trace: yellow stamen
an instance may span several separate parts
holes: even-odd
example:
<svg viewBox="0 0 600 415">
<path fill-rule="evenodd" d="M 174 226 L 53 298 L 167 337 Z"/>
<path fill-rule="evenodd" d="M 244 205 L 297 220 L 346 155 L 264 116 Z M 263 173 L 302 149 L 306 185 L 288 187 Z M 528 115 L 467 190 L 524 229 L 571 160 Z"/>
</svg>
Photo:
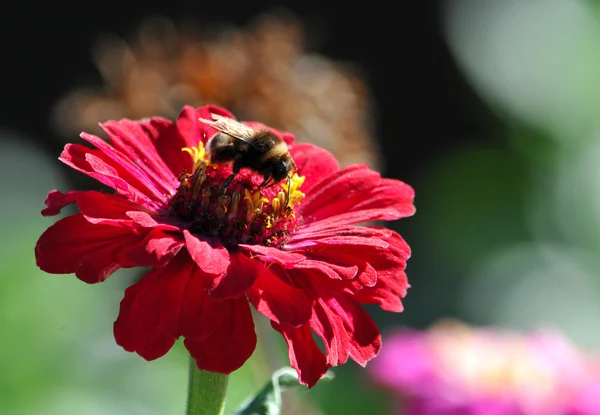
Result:
<svg viewBox="0 0 600 415">
<path fill-rule="evenodd" d="M 280 216 L 281 202 L 279 199 L 280 198 L 274 198 L 271 203 L 272 205 L 272 214 L 274 221 L 277 221 L 278 220 Z"/>
<path fill-rule="evenodd" d="M 194 173 L 193 175 L 192 182 L 192 200 L 196 200 L 200 194 L 201 187 L 203 183 L 206 179 L 205 168 L 204 166 L 200 166 Z"/>
<path fill-rule="evenodd" d="M 202 191 L 202 198 L 201 205 L 203 209 L 206 209 L 208 206 L 210 202 L 210 198 L 212 193 L 212 189 L 210 187 L 208 188 L 203 188 Z"/>
<path fill-rule="evenodd" d="M 264 203 L 268 203 L 269 199 L 262 197 L 259 190 L 251 194 L 247 189 L 244 189 L 245 193 L 244 201 L 246 199 L 248 206 L 246 218 L 248 222 L 252 221 L 256 215 L 262 212 L 262 207 Z"/>
<path fill-rule="evenodd" d="M 229 213 L 229 217 L 231 218 L 237 216 L 238 213 L 241 196 L 239 192 L 234 192 L 232 196 L 231 205 L 231 209 Z"/>
<path fill-rule="evenodd" d="M 289 196 L 289 200 L 287 204 L 288 207 L 292 207 L 297 204 L 305 197 L 304 193 L 299 190 L 305 180 L 305 176 L 299 176 L 295 173 L 287 182 L 281 184 L 281 187 L 285 190 L 285 194 Z"/>
<path fill-rule="evenodd" d="M 280 215 L 285 213 L 285 210 L 287 202 L 287 196 L 285 192 L 281 191 L 277 193 L 277 200 L 279 200 L 280 210 Z"/>
<path fill-rule="evenodd" d="M 189 147 L 182 148 L 182 151 L 189 153 L 192 158 L 194 163 L 193 168 L 194 173 L 201 164 L 207 164 L 206 155 L 206 151 L 202 142 L 198 142 L 198 146 L 189 148 Z"/>
<path fill-rule="evenodd" d="M 231 201 L 231 197 L 227 195 L 223 195 L 219 197 L 219 203 L 217 208 L 217 212 L 219 215 L 223 215 L 228 212 L 228 208 Z"/>
</svg>

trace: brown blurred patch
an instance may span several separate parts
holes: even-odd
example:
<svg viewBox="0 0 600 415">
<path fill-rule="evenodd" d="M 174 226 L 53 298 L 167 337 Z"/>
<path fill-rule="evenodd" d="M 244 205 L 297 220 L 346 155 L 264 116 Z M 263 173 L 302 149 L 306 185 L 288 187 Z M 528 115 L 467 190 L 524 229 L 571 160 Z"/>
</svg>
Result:
<svg viewBox="0 0 600 415">
<path fill-rule="evenodd" d="M 92 56 L 104 82 L 101 87 L 76 89 L 65 95 L 56 105 L 52 115 L 54 127 L 66 141 L 73 141 L 82 130 L 99 134 L 98 122 L 110 119 L 128 118 L 135 119 L 158 115 L 174 119 L 183 105 L 198 105 L 212 103 L 229 108 L 240 120 L 258 120 L 273 127 L 296 134 L 298 141 L 314 143 L 331 151 L 343 166 L 360 161 L 376 169 L 380 164 L 379 147 L 373 131 L 372 98 L 369 90 L 354 67 L 306 51 L 304 27 L 293 17 L 272 13 L 260 16 L 244 28 L 224 27 L 211 30 L 188 23 L 179 25 L 161 17 L 145 20 L 131 42 L 115 36 L 104 36 L 93 49 Z"/>
</svg>

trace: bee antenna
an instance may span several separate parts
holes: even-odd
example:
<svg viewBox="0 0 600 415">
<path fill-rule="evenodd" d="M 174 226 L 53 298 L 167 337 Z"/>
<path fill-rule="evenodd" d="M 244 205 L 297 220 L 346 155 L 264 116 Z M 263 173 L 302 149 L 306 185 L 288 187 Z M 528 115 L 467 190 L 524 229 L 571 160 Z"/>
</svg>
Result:
<svg viewBox="0 0 600 415">
<path fill-rule="evenodd" d="M 290 198 L 291 182 L 291 178 L 289 174 L 287 176 L 287 206 L 285 207 L 291 207 L 289 206 L 290 202 Z"/>
</svg>

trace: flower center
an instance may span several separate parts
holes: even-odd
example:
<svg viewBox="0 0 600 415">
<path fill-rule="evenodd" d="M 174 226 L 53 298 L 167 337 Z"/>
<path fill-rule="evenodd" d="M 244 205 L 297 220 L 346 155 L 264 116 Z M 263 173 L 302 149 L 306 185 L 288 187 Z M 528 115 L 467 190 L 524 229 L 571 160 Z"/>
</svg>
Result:
<svg viewBox="0 0 600 415">
<path fill-rule="evenodd" d="M 219 237 L 224 246 L 231 248 L 241 243 L 281 247 L 288 239 L 290 235 L 296 230 L 301 220 L 294 212 L 294 206 L 300 203 L 304 195 L 299 189 L 305 179 L 295 174 L 289 180 L 258 190 L 263 178 L 249 169 L 241 170 L 225 188 L 221 186 L 232 173 L 231 167 L 220 164 L 211 164 L 207 158 L 203 144 L 199 143 L 198 147 L 182 149 L 191 155 L 194 161 L 193 171 L 189 173 L 185 171 L 178 177 L 180 183 L 177 192 L 169 202 L 170 215 L 191 223 L 189 232 Z"/>
</svg>

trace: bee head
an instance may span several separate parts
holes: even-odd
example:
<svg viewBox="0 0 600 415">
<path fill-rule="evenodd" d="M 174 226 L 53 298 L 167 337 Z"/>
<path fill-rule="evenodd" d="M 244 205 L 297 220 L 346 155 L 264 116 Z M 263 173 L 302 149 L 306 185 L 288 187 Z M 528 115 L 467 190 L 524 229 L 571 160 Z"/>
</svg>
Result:
<svg viewBox="0 0 600 415">
<path fill-rule="evenodd" d="M 292 159 L 288 156 L 289 157 L 281 157 L 272 165 L 271 170 L 271 175 L 275 183 L 279 182 L 285 178 L 288 177 L 291 171 L 295 170 L 295 165 Z"/>
</svg>

